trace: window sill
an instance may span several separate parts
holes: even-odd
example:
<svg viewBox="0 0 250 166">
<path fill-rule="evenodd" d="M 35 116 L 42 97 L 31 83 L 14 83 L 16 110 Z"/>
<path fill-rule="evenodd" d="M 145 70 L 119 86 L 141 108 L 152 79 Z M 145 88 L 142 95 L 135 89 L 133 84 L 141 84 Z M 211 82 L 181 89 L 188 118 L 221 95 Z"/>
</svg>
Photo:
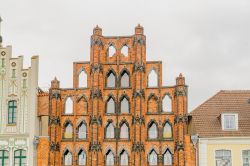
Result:
<svg viewBox="0 0 250 166">
<path fill-rule="evenodd" d="M 104 142 L 116 142 L 116 139 L 114 138 L 106 138 L 105 137 Z"/>
<path fill-rule="evenodd" d="M 62 138 L 62 142 L 72 142 L 73 140 L 73 138 Z"/>
<path fill-rule="evenodd" d="M 77 138 L 76 141 L 79 142 L 88 142 L 88 139 L 83 139 Z"/>
<path fill-rule="evenodd" d="M 74 116 L 74 114 L 64 114 L 66 113 L 62 114 L 62 116 Z"/>
<path fill-rule="evenodd" d="M 18 124 L 14 123 L 9 123 L 11 124 L 7 124 L 7 126 L 16 126 Z"/>
</svg>

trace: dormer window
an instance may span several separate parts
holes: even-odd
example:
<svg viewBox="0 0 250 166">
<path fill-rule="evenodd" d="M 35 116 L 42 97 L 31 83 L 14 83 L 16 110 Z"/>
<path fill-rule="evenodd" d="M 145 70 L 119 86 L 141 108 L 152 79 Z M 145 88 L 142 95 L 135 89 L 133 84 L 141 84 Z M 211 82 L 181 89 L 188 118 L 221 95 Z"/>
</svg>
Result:
<svg viewBox="0 0 250 166">
<path fill-rule="evenodd" d="M 225 113 L 223 114 L 222 115 L 222 130 L 238 130 L 238 114 Z"/>
</svg>

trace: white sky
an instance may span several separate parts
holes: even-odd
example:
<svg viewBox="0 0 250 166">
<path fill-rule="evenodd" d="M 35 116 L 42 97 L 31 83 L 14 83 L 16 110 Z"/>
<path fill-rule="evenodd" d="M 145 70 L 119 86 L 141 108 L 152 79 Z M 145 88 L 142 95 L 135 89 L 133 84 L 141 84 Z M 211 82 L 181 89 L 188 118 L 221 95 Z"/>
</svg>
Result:
<svg viewBox="0 0 250 166">
<path fill-rule="evenodd" d="M 244 0 L 127 0 L 76 0 L 72 1 L 66 0 L 0 0 L 0 14 L 3 18 L 2 27 L 2 34 L 5 45 L 13 45 L 13 56 L 24 55 L 25 61 L 25 66 L 30 65 L 30 56 L 39 54 L 40 58 L 39 86 L 44 87 L 48 87 L 52 79 L 57 76 L 61 82 L 61 87 L 72 87 L 72 74 L 73 70 L 72 66 L 74 61 L 89 60 L 90 35 L 92 34 L 93 27 L 98 24 L 103 30 L 104 35 L 130 35 L 134 33 L 134 27 L 139 23 L 144 27 L 144 31 L 147 38 L 147 60 L 163 60 L 163 79 L 164 85 L 171 85 L 175 84 L 175 79 L 181 71 L 186 78 L 186 82 L 189 86 L 189 111 L 195 108 L 218 91 L 222 89 L 250 89 L 250 0 Z"/>
</svg>

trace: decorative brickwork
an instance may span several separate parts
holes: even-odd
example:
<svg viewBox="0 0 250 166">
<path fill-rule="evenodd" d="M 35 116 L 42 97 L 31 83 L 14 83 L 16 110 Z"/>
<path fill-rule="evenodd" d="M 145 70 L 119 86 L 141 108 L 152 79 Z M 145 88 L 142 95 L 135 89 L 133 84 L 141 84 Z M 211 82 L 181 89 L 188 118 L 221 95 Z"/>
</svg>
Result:
<svg viewBox="0 0 250 166">
<path fill-rule="evenodd" d="M 158 165 L 191 166 L 195 165 L 193 147 L 187 134 L 187 87 L 185 84 L 185 79 L 181 74 L 176 81 L 176 85 L 172 86 L 162 86 L 162 61 L 146 61 L 146 38 L 143 33 L 143 27 L 139 25 L 135 29 L 135 34 L 131 36 L 123 36 L 106 37 L 102 35 L 102 29 L 99 27 L 94 28 L 93 34 L 91 38 L 90 62 L 75 62 L 73 72 L 73 88 L 60 88 L 58 79 L 53 80 L 49 92 L 42 92 L 38 97 L 43 109 L 39 109 L 39 114 L 43 115 L 48 111 L 49 121 L 48 135 L 49 137 L 49 145 L 58 145 L 53 148 L 46 149 L 46 153 L 49 151 L 48 161 L 49 165 L 57 166 L 66 165 L 83 165 L 94 166 L 115 165 L 143 166 L 148 165 Z M 82 71 L 87 75 L 86 86 L 82 86 L 84 82 L 79 82 Z M 172 100 L 168 106 L 163 104 L 165 99 Z M 45 148 L 39 148 L 37 153 L 45 153 Z M 73 103 L 72 107 L 68 103 L 68 98 L 72 99 Z M 124 47 L 128 48 L 127 54 L 121 51 Z M 111 49 L 116 50 L 111 56 Z M 40 144 L 44 143 L 40 140 Z"/>
</svg>

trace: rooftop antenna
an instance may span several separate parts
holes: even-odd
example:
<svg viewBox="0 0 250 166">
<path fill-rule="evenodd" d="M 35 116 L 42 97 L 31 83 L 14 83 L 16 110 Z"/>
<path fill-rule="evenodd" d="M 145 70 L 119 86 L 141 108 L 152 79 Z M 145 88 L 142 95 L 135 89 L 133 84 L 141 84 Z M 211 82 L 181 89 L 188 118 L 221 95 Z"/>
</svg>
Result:
<svg viewBox="0 0 250 166">
<path fill-rule="evenodd" d="M 1 25 L 2 19 L 0 15 L 0 48 L 2 46 L 2 42 L 1 29 Z"/>
</svg>

